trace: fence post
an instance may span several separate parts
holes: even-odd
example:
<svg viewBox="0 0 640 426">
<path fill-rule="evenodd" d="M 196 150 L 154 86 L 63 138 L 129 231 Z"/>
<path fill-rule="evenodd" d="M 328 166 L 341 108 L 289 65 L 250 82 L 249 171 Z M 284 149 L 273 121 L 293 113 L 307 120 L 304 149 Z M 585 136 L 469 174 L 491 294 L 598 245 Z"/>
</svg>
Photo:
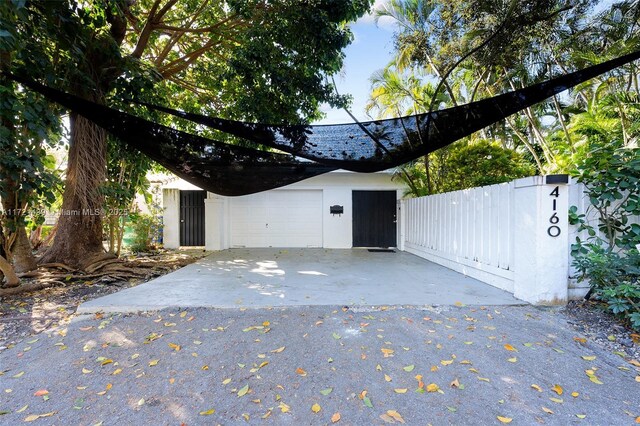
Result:
<svg viewBox="0 0 640 426">
<path fill-rule="evenodd" d="M 569 180 L 567 175 L 546 175 L 515 180 L 515 201 L 514 260 L 514 296 L 529 303 L 541 305 L 551 305 L 566 304 L 568 296 L 568 285 L 569 263 L 567 253 L 569 231 L 568 226 L 568 184 Z"/>
</svg>

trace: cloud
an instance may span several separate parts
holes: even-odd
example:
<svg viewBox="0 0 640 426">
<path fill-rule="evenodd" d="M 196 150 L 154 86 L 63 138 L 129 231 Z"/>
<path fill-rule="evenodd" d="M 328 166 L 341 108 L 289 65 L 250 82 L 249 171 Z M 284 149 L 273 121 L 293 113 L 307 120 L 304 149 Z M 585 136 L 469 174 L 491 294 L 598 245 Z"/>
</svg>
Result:
<svg viewBox="0 0 640 426">
<path fill-rule="evenodd" d="M 368 24 L 375 25 L 375 11 L 378 10 L 383 9 L 385 4 L 388 0 L 376 0 L 373 5 L 370 13 L 368 13 L 359 18 L 356 23 L 361 24 Z M 383 17 L 378 20 L 377 25 L 378 27 L 389 31 L 393 31 L 396 27 L 396 23 L 395 20 L 389 17 Z"/>
</svg>

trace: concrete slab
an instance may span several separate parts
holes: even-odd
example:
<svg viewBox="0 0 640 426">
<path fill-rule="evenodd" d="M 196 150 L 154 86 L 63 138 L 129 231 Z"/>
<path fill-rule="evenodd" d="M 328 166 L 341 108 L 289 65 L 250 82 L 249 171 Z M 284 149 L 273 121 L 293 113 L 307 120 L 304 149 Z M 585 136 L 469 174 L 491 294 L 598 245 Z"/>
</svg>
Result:
<svg viewBox="0 0 640 426">
<path fill-rule="evenodd" d="M 215 253 L 191 265 L 144 284 L 84 303 L 78 308 L 78 313 L 111 312 L 130 312 L 161 309 L 171 307 L 214 307 L 223 308 L 316 305 L 449 305 L 457 302 L 467 305 L 511 305 L 524 303 L 506 292 L 410 254 L 402 252 L 389 253 L 381 252 L 373 253 L 363 249 L 345 250 L 310 249 L 232 249 Z"/>
</svg>

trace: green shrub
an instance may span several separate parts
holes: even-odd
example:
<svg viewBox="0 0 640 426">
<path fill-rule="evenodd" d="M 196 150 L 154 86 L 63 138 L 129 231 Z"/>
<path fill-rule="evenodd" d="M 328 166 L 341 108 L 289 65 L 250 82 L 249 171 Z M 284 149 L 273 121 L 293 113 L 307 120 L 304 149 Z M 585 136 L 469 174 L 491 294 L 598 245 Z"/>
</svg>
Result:
<svg viewBox="0 0 640 426">
<path fill-rule="evenodd" d="M 129 216 L 130 220 L 133 237 L 129 249 L 134 252 L 139 252 L 148 251 L 154 248 L 152 245 L 154 224 L 155 220 L 152 216 L 144 214 L 133 214 Z"/>
<path fill-rule="evenodd" d="M 578 170 L 578 181 L 585 184 L 585 193 L 589 198 L 591 204 L 590 209 L 595 211 L 596 223 L 588 222 L 586 214 L 578 214 L 575 206 L 570 207 L 569 222 L 578 226 L 578 231 L 586 231 L 588 236 L 586 240 L 578 238 L 572 246 L 573 264 L 581 274 L 580 280 L 588 279 L 594 295 L 606 304 L 608 310 L 626 322 L 635 329 L 640 330 L 640 254 L 638 250 L 640 246 L 640 225 L 633 223 L 632 217 L 640 215 L 640 150 L 608 146 L 603 148 L 584 161 Z"/>
</svg>

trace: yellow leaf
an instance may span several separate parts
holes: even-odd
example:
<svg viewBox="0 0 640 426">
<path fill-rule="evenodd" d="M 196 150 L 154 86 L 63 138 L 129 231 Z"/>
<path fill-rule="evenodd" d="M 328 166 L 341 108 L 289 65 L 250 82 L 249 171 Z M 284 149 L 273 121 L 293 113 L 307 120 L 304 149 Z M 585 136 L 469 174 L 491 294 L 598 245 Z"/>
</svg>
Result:
<svg viewBox="0 0 640 426">
<path fill-rule="evenodd" d="M 437 384 L 433 383 L 432 383 L 428 385 L 427 386 L 426 388 L 427 392 L 436 392 L 439 390 L 439 386 Z"/>
<path fill-rule="evenodd" d="M 558 394 L 558 395 L 562 395 L 563 393 L 563 388 L 559 385 L 557 384 L 552 387 L 552 390 Z"/>
<path fill-rule="evenodd" d="M 513 347 L 513 346 L 509 344 L 505 344 L 504 347 L 505 349 L 509 351 L 513 351 L 517 352 L 517 349 Z"/>
<path fill-rule="evenodd" d="M 187 313 L 188 312 L 184 311 L 180 313 L 180 317 L 182 318 L 186 317 Z"/>
<path fill-rule="evenodd" d="M 296 371 L 296 373 L 302 376 L 306 376 L 307 374 L 307 372 L 301 368 L 297 368 Z"/>
<path fill-rule="evenodd" d="M 635 366 L 640 367 L 640 362 L 634 359 L 633 359 L 629 361 L 629 363 Z"/>
<path fill-rule="evenodd" d="M 392 378 L 388 375 L 386 374 L 384 375 L 385 381 L 390 382 L 392 381 Z"/>
<path fill-rule="evenodd" d="M 203 416 L 207 415 L 211 415 L 215 413 L 215 409 L 211 409 L 209 410 L 200 412 L 199 414 Z"/>
<path fill-rule="evenodd" d="M 636 382 L 640 382 L 640 375 L 638 376 L 636 376 L 635 379 Z"/>
<path fill-rule="evenodd" d="M 393 356 L 394 350 L 392 349 L 385 348 L 381 348 L 381 352 L 383 353 L 383 357 L 385 358 L 388 357 Z"/>
<path fill-rule="evenodd" d="M 508 361 L 508 362 L 515 363 L 517 362 L 517 357 L 511 357 L 513 358 L 509 358 Z"/>
<path fill-rule="evenodd" d="M 159 360 L 160 359 L 154 359 L 156 360 L 151 360 L 148 365 L 151 366 L 156 366 L 158 364 Z"/>
<path fill-rule="evenodd" d="M 486 382 L 490 382 L 490 379 L 481 377 L 477 377 L 478 379 L 478 380 Z"/>
<path fill-rule="evenodd" d="M 106 359 L 101 362 L 101 366 L 107 365 L 113 363 L 113 360 L 111 359 Z"/>
<path fill-rule="evenodd" d="M 547 407 L 542 406 L 542 410 L 547 413 L 550 414 L 554 414 L 554 413 L 551 409 L 545 408 Z"/>
<path fill-rule="evenodd" d="M 175 377 L 174 379 L 173 377 L 169 379 L 169 383 L 172 384 L 175 382 Z"/>
<path fill-rule="evenodd" d="M 22 371 L 18 373 L 11 377 L 15 378 L 19 378 L 22 377 L 25 373 L 26 372 Z"/>
<path fill-rule="evenodd" d="M 577 392 L 573 392 L 572 391 L 571 396 L 575 398 L 579 396 L 579 393 Z"/>
<path fill-rule="evenodd" d="M 317 413 L 320 411 L 321 411 L 321 406 L 318 404 L 316 403 L 312 405 L 311 410 L 312 412 Z"/>
<path fill-rule="evenodd" d="M 204 365 L 200 368 L 205 371 L 208 370 L 209 370 L 209 366 L 208 365 Z"/>
<path fill-rule="evenodd" d="M 576 417 L 580 419 L 582 419 L 586 418 L 586 415 L 582 414 L 576 414 Z"/>
<path fill-rule="evenodd" d="M 552 402 L 559 403 L 563 403 L 563 399 L 557 398 L 552 398 L 554 397 L 550 398 L 549 398 Z"/>
<path fill-rule="evenodd" d="M 108 383 L 106 386 L 106 390 L 109 390 L 114 386 L 110 383 Z"/>
<path fill-rule="evenodd" d="M 445 366 L 449 365 L 453 363 L 453 360 L 441 360 L 440 363 L 444 366 Z"/>
<path fill-rule="evenodd" d="M 532 384 L 531 387 L 539 392 L 543 392 L 542 391 L 541 387 L 536 384 Z"/>
<path fill-rule="evenodd" d="M 231 382 L 231 378 L 226 378 L 228 379 L 224 379 L 222 382 L 223 385 L 226 385 L 230 383 Z"/>
<path fill-rule="evenodd" d="M 434 367 L 433 365 L 430 369 L 431 372 L 435 372 L 438 371 L 439 367 L 434 365 Z"/>
<path fill-rule="evenodd" d="M 592 375 L 589 376 L 590 381 L 596 384 L 602 385 L 603 384 L 596 376 Z"/>
<path fill-rule="evenodd" d="M 407 392 L 408 389 L 406 388 L 398 388 L 394 389 L 395 392 L 399 394 L 403 394 Z"/>
<path fill-rule="evenodd" d="M 92 372 L 93 371 L 85 368 L 83 368 L 82 371 L 83 374 L 88 374 Z"/>
<path fill-rule="evenodd" d="M 341 416 L 339 412 L 335 412 L 331 418 L 331 422 L 334 423 L 336 423 L 341 420 Z"/>
<path fill-rule="evenodd" d="M 181 350 L 181 346 L 173 343 L 168 343 L 168 346 L 176 351 L 180 351 Z"/>
<path fill-rule="evenodd" d="M 25 411 L 28 407 L 28 405 L 26 405 L 24 406 L 15 412 L 17 413 L 21 413 Z"/>
<path fill-rule="evenodd" d="M 123 371 L 121 370 L 123 369 L 119 368 L 115 370 L 114 371 L 112 374 L 113 375 L 117 375 L 121 373 Z"/>
<path fill-rule="evenodd" d="M 497 419 L 501 422 L 507 424 L 512 422 L 512 418 L 505 417 L 499 416 L 497 416 Z"/>
<path fill-rule="evenodd" d="M 281 347 L 271 351 L 271 353 L 280 353 L 285 350 L 285 346 L 283 346 Z"/>
<path fill-rule="evenodd" d="M 387 415 L 391 417 L 395 420 L 401 423 L 405 423 L 404 419 L 402 417 L 397 411 L 393 410 L 388 410 L 386 413 Z"/>
<path fill-rule="evenodd" d="M 237 394 L 239 398 L 243 396 L 246 395 L 249 390 L 249 385 L 247 384 L 239 390 Z"/>
<path fill-rule="evenodd" d="M 36 420 L 40 418 L 49 417 L 50 417 L 57 413 L 57 411 L 53 411 L 44 414 L 36 415 L 30 415 L 26 417 L 24 421 L 27 422 L 31 422 Z"/>
<path fill-rule="evenodd" d="M 592 361 L 596 359 L 596 356 L 581 356 L 582 359 L 588 361 Z"/>
<path fill-rule="evenodd" d="M 279 407 L 280 408 L 282 413 L 286 413 L 290 411 L 290 406 L 289 406 L 283 402 L 280 402 Z"/>
</svg>

